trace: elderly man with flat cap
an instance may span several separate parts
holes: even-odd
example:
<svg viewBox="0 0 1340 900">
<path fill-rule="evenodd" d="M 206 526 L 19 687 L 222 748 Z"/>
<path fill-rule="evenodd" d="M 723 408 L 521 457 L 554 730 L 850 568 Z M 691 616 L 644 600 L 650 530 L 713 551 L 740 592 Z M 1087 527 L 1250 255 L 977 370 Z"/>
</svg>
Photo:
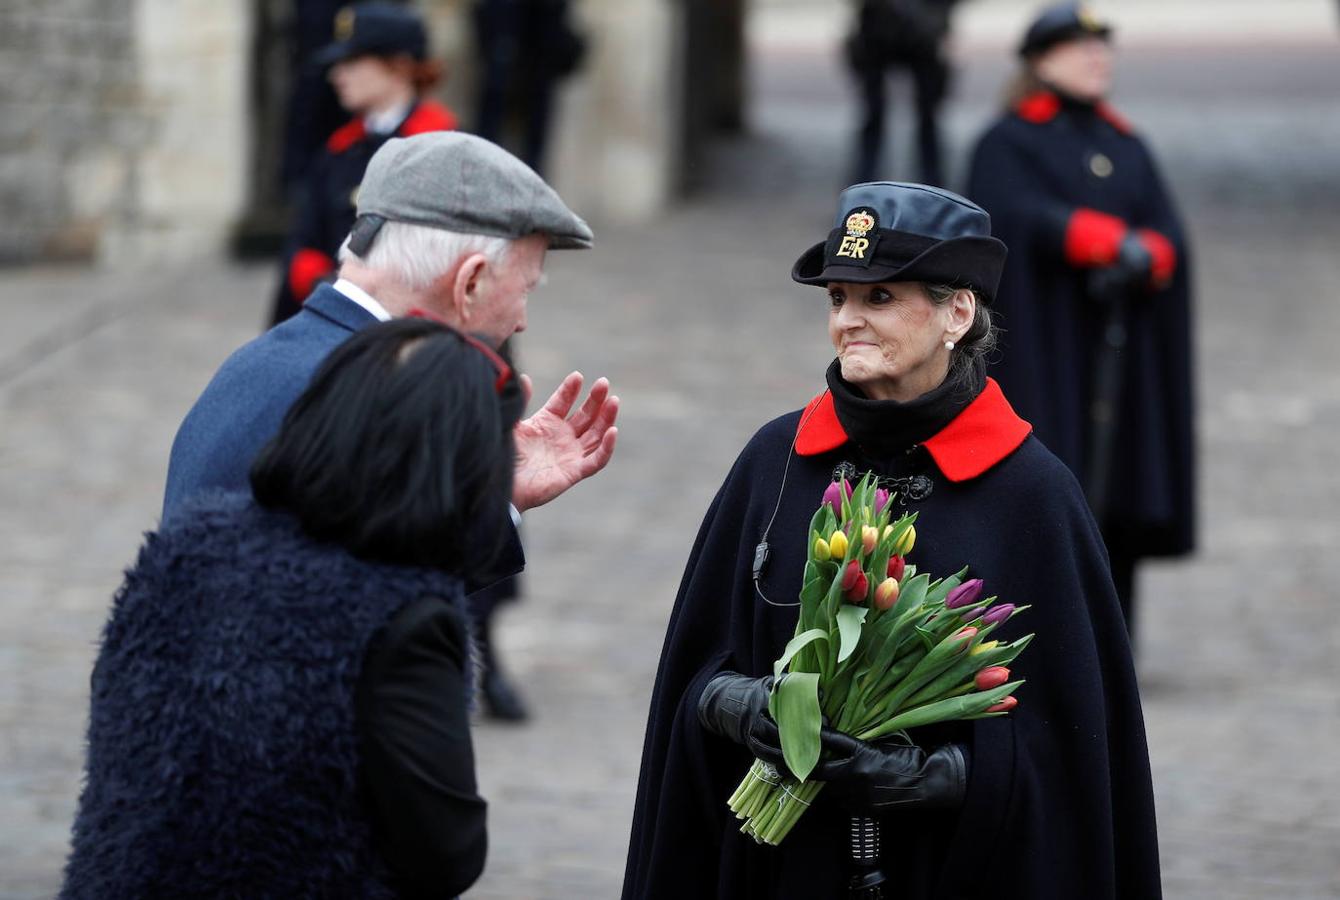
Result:
<svg viewBox="0 0 1340 900">
<path fill-rule="evenodd" d="M 357 330 L 375 322 L 412 314 L 433 316 L 496 347 L 526 327 L 527 297 L 540 281 L 546 249 L 590 248 L 593 232 L 532 169 L 491 142 L 458 132 L 437 132 L 388 141 L 372 158 L 360 188 L 356 221 L 339 254 L 339 280 L 315 290 L 299 314 L 238 349 L 222 365 L 182 423 L 172 446 L 163 511 L 165 521 L 197 494 L 208 489 L 249 490 L 248 471 L 257 452 L 278 430 L 281 420 L 325 356 Z M 618 401 L 603 378 L 596 380 L 585 401 L 573 412 L 584 382 L 580 372 L 569 374 L 537 413 L 517 425 L 513 504 L 518 514 L 547 502 L 602 469 L 614 453 Z M 500 580 L 521 571 L 525 558 L 517 540 L 497 573 Z M 511 691 L 505 684 L 494 685 L 503 697 Z"/>
</svg>

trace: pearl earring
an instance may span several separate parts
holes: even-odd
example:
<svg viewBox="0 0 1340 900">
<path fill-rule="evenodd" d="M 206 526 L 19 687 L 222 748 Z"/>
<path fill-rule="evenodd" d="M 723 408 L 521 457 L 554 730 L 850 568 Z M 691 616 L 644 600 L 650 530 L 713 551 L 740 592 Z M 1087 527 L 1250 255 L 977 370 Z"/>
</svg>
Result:
<svg viewBox="0 0 1340 900">
<path fill-rule="evenodd" d="M 944 344 L 946 350 L 951 351 L 956 347 L 954 340 L 946 340 Z"/>
</svg>

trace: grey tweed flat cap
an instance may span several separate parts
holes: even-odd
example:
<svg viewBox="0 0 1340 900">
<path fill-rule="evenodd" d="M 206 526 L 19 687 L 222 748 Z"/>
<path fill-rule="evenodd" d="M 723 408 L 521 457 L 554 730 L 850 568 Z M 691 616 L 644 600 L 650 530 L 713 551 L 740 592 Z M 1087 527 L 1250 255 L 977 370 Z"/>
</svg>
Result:
<svg viewBox="0 0 1340 900">
<path fill-rule="evenodd" d="M 546 234 L 552 249 L 591 248 L 594 236 L 588 225 L 565 205 L 556 192 L 532 169 L 496 144 L 466 133 L 447 130 L 388 140 L 371 158 L 358 191 L 357 220 L 351 232 L 350 249 L 363 256 L 384 221 L 407 222 L 459 232 L 515 239 L 536 233 Z"/>
</svg>

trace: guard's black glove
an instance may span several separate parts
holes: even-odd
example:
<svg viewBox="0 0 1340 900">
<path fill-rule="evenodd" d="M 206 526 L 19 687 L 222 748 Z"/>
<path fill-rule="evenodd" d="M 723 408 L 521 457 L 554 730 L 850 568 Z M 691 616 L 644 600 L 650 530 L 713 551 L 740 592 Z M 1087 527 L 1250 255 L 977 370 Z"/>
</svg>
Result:
<svg viewBox="0 0 1340 900">
<path fill-rule="evenodd" d="M 773 677 L 752 678 L 733 672 L 722 672 L 712 678 L 704 688 L 698 703 L 698 718 L 704 729 L 745 746 L 756 758 L 780 767 L 784 765 L 778 728 L 767 712 Z"/>
<path fill-rule="evenodd" d="M 1088 293 L 1093 300 L 1106 303 L 1117 297 L 1126 297 L 1146 291 L 1151 286 L 1153 255 L 1134 230 L 1129 230 L 1121 240 L 1116 258 L 1111 265 L 1091 271 L 1088 276 Z"/>
<path fill-rule="evenodd" d="M 928 754 L 919 747 L 887 743 L 870 743 L 826 727 L 821 733 L 822 756 L 810 778 L 828 782 L 820 796 L 827 795 L 855 814 L 875 814 L 903 808 L 956 809 L 963 803 L 967 785 L 967 759 L 963 748 L 953 743 L 941 745 Z"/>
</svg>

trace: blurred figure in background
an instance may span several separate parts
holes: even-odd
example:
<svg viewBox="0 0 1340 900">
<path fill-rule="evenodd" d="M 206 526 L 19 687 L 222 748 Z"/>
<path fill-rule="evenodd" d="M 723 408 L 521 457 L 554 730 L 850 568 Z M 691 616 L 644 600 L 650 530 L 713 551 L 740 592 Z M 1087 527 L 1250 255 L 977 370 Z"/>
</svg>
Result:
<svg viewBox="0 0 1340 900">
<path fill-rule="evenodd" d="M 510 148 L 536 172 L 543 172 L 559 82 L 578 68 L 585 53 L 585 40 L 570 22 L 568 0 L 477 0 L 472 11 L 479 67 L 475 132 L 482 137 Z M 487 667 L 481 687 L 487 713 L 498 720 L 521 721 L 529 715 L 521 695 L 495 662 Z M 503 580 L 470 596 L 482 629 L 488 629 L 498 607 L 521 597 L 522 584 L 520 575 Z M 506 348 L 515 359 L 517 348 L 515 339 Z M 484 640 L 484 646 L 492 652 L 493 640 Z"/>
<path fill-rule="evenodd" d="M 249 490 L 200 494 L 151 533 L 114 603 L 93 673 L 86 771 L 62 898 L 201 897 L 453 897 L 476 881 L 486 860 L 486 804 L 478 795 L 468 715 L 473 676 L 464 583 L 483 574 L 508 537 L 512 431 L 523 404 L 522 389 L 505 361 L 477 340 L 426 319 L 406 319 L 365 328 L 329 355 L 251 468 Z"/>
<path fill-rule="evenodd" d="M 538 172 L 543 172 L 558 82 L 578 69 L 585 54 L 586 41 L 569 20 L 569 0 L 477 0 L 474 9 L 474 22 L 480 65 L 476 134 L 514 149 L 520 158 Z M 520 133 L 517 141 L 510 140 L 513 128 Z"/>
<path fill-rule="evenodd" d="M 1133 635 L 1135 564 L 1141 557 L 1190 553 L 1194 538 L 1193 374 L 1188 250 L 1176 210 L 1145 144 L 1107 103 L 1113 62 L 1111 28 L 1079 4 L 1068 3 L 1048 8 L 1030 25 L 1020 49 L 1024 67 L 1010 94 L 1008 112 L 982 136 L 973 156 L 967 194 L 991 213 L 994 231 L 1011 249 L 997 303 L 1004 335 L 995 375 L 1036 433 L 1080 478 L 1107 543 L 1115 584 Z"/>
<path fill-rule="evenodd" d="M 304 187 L 306 175 L 312 163 L 320 154 L 329 135 L 349 120 L 349 114 L 342 109 L 323 68 L 316 63 L 317 54 L 334 41 L 334 25 L 337 11 L 348 4 L 342 0 L 294 0 L 287 32 L 291 86 L 285 109 L 283 142 L 280 164 L 280 182 L 286 198 L 296 198 Z"/>
<path fill-rule="evenodd" d="M 949 31 L 951 7 L 956 0 L 861 0 L 854 31 L 847 41 L 847 59 L 858 85 L 863 106 L 862 122 L 857 138 L 854 169 L 850 180 L 854 183 L 873 181 L 890 175 L 882 159 L 885 142 L 888 76 L 903 69 L 911 76 L 914 90 L 917 122 L 918 180 L 928 184 L 943 184 L 938 109 L 948 90 L 950 71 L 944 45 Z"/>
<path fill-rule="evenodd" d="M 315 63 L 324 68 L 342 107 L 354 118 L 330 135 L 311 167 L 295 211 L 294 224 L 284 256 L 284 276 L 276 298 L 271 325 L 291 317 L 319 282 L 333 279 L 336 267 L 335 255 L 354 221 L 357 190 L 371 156 L 390 137 L 453 129 L 457 124 L 456 116 L 444 106 L 422 95 L 438 81 L 441 66 L 427 59 L 427 32 L 418 13 L 406 7 L 386 2 L 369 2 L 341 9 L 335 19 L 335 41 L 317 55 Z"/>
</svg>

